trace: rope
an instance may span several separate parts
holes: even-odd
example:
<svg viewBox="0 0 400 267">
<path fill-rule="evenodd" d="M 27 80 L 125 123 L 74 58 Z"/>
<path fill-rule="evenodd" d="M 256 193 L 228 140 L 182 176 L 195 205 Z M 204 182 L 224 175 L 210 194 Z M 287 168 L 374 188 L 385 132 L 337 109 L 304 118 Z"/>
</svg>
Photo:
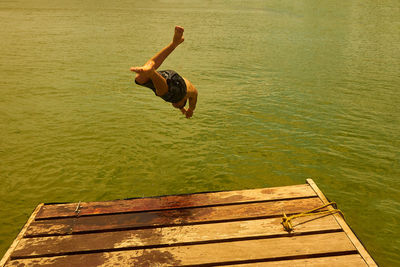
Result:
<svg viewBox="0 0 400 267">
<path fill-rule="evenodd" d="M 337 213 L 339 213 L 343 218 L 344 216 L 341 210 L 337 209 L 337 206 L 335 202 L 330 202 L 330 203 L 314 209 L 301 213 L 290 216 L 288 217 L 284 212 L 283 215 L 282 221 L 281 223 L 286 231 L 290 233 L 294 229 L 292 224 L 292 220 L 296 218 L 308 216 L 319 215 L 329 215 Z M 318 211 L 319 210 L 329 206 L 332 206 L 334 210 Z"/>
</svg>

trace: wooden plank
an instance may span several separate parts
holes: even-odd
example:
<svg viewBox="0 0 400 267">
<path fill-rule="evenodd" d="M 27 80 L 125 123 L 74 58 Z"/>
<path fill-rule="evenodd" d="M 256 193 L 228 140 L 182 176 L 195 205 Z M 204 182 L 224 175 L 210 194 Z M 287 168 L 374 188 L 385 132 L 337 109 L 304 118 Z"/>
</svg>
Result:
<svg viewBox="0 0 400 267">
<path fill-rule="evenodd" d="M 93 251 L 106 251 L 117 250 L 123 248 L 133 248 L 176 245 L 211 242 L 221 242 L 228 240 L 266 238 L 288 235 L 281 224 L 281 218 L 268 219 L 221 223 L 198 225 L 171 227 L 101 233 L 63 236 L 32 238 L 28 238 L 22 239 L 12 256 L 13 259 L 25 257 L 40 256 L 50 256 L 61 255 L 75 252 L 79 253 Z M 333 231 L 340 231 L 341 229 L 332 215 L 322 217 L 320 216 L 314 216 L 299 218 L 293 221 L 294 227 L 294 234 L 300 234 Z"/>
<path fill-rule="evenodd" d="M 88 267 L 93 266 L 169 266 L 190 265 L 232 263 L 237 263 L 245 261 L 283 259 L 290 257 L 308 257 L 311 255 L 322 255 L 336 253 L 355 253 L 356 249 L 349 240 L 344 232 L 334 233 L 265 239 L 245 241 L 241 241 L 173 247 L 139 250 L 122 251 L 64 256 L 14 260 L 9 262 L 6 266 L 33 266 L 42 264 L 48 266 L 84 266 Z"/>
<path fill-rule="evenodd" d="M 194 207 L 210 206 L 259 201 L 266 201 L 288 199 L 308 197 L 316 197 L 315 192 L 307 185 L 296 185 L 281 187 L 247 190 L 194 194 L 147 198 L 124 200 L 119 200 L 103 202 L 84 202 L 80 203 L 79 216 L 122 213 L 171 209 Z M 70 203 L 68 204 L 60 204 L 44 205 L 37 216 L 37 220 L 43 219 L 67 217 L 74 217 L 77 215 L 75 211 L 79 203 Z"/>
<path fill-rule="evenodd" d="M 289 214 L 302 212 L 322 205 L 321 201 L 318 197 L 312 198 L 290 200 L 256 203 L 241 205 L 234 205 L 211 207 L 182 209 L 124 214 L 92 216 L 62 219 L 36 221 L 31 224 L 26 233 L 25 237 L 30 237 L 52 235 L 63 235 L 77 233 L 99 231 L 106 231 L 122 229 L 124 230 L 142 228 L 191 224 L 218 222 L 230 220 L 241 220 L 263 218 L 274 216 L 281 216 L 283 212 Z"/>
<path fill-rule="evenodd" d="M 350 255 L 327 257 L 314 258 L 302 259 L 287 260 L 281 261 L 263 262 L 242 264 L 228 265 L 231 267 L 270 267 L 279 266 L 302 267 L 306 266 L 313 267 L 363 267 L 368 266 L 359 254 L 353 254 L 355 255 Z"/>
<path fill-rule="evenodd" d="M 364 247 L 356 236 L 345 221 L 343 217 L 338 214 L 334 214 L 335 218 L 344 231 L 347 235 L 350 240 L 357 249 L 360 254 L 365 261 L 368 265 L 369 266 L 378 266 L 375 262 Z M 307 179 L 307 182 L 310 186 L 316 193 L 323 202 L 325 204 L 329 203 L 329 202 L 325 196 L 312 179 Z M 330 207 L 328 208 L 332 209 L 334 208 Z"/>
<path fill-rule="evenodd" d="M 28 228 L 33 221 L 36 215 L 39 211 L 43 205 L 44 204 L 39 204 L 35 209 L 26 223 L 20 232 L 7 251 L 4 255 L 1 261 L 0 260 L 0 265 L 1 267 L 5 266 L 6 262 L 7 262 L 14 251 L 23 237 Z"/>
</svg>

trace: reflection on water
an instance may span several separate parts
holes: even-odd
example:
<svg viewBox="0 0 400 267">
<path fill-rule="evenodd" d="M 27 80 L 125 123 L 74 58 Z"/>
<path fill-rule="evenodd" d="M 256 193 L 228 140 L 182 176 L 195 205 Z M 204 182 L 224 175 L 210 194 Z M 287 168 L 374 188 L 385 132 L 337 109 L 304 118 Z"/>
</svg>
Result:
<svg viewBox="0 0 400 267">
<path fill-rule="evenodd" d="M 1 186 L 0 247 L 4 253 L 37 203 L 120 199 L 130 197 L 278 186 L 302 183 L 311 176 L 328 196 L 339 204 L 349 223 L 374 257 L 382 265 L 393 266 L 400 263 L 398 253 L 400 242 L 392 236 L 399 236 L 400 203 L 398 182 L 399 172 L 400 93 L 397 89 L 399 84 L 399 1 L 320 2 L 316 1 L 197 1 L 69 1 L 23 1 L 0 2 L 1 41 L 0 52 L 0 160 Z M 128 67 L 142 63 L 169 41 L 175 24 L 181 24 L 186 28 L 185 41 L 164 64 L 162 68 L 174 69 L 192 81 L 199 90 L 199 103 L 193 119 L 187 120 L 169 105 L 158 99 L 147 89 L 134 85 Z"/>
</svg>

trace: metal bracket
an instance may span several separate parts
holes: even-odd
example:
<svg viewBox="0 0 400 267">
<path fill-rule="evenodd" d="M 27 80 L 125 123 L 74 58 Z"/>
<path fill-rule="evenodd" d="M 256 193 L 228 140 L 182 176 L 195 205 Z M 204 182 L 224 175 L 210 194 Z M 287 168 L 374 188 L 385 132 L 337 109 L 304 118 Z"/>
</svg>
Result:
<svg viewBox="0 0 400 267">
<path fill-rule="evenodd" d="M 79 216 L 81 205 L 80 206 L 81 202 L 80 200 L 75 210 L 76 217 L 77 216 Z"/>
</svg>

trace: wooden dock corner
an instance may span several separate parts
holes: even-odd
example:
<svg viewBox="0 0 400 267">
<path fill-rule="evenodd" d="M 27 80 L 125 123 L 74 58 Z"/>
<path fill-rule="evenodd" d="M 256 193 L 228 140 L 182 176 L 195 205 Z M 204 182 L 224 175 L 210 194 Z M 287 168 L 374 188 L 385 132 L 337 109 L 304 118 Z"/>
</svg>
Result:
<svg viewBox="0 0 400 267">
<path fill-rule="evenodd" d="M 334 212 L 334 208 L 330 206 L 324 207 L 324 214 L 311 214 L 291 220 L 293 229 L 287 232 L 282 224 L 282 215 L 292 216 L 330 203 L 311 178 L 307 180 L 307 184 L 281 187 L 234 191 L 230 191 L 132 199 L 101 202 L 85 202 L 61 204 L 39 204 L 0 262 L 0 267 L 25 266 L 222 266 L 377 266 L 371 257 L 340 214 Z"/>
</svg>

